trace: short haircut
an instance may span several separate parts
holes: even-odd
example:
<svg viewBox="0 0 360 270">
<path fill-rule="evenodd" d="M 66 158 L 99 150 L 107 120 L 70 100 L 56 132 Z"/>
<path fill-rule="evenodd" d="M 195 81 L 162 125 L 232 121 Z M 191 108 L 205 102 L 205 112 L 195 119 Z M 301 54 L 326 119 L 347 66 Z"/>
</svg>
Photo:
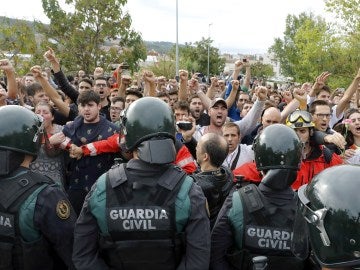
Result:
<svg viewBox="0 0 360 270">
<path fill-rule="evenodd" d="M 179 101 L 178 101 L 174 103 L 173 108 L 174 112 L 176 109 L 181 110 L 186 110 L 190 115 L 190 110 L 189 103 L 186 101 L 181 101 L 183 100 Z"/>
<path fill-rule="evenodd" d="M 222 127 L 222 129 L 229 128 L 236 128 L 237 132 L 237 133 L 240 137 L 240 127 L 236 124 L 233 122 L 227 122 L 229 123 L 225 123 Z"/>
<path fill-rule="evenodd" d="M 167 97 L 170 101 L 170 97 L 168 93 L 164 92 L 160 92 L 156 94 L 157 99 L 158 98 L 163 97 Z"/>
<path fill-rule="evenodd" d="M 229 148 L 227 143 L 224 137 L 220 135 L 213 133 L 209 133 L 203 136 L 206 136 L 206 141 L 205 139 L 203 145 L 202 143 L 203 148 L 202 150 L 209 155 L 211 164 L 216 167 L 220 167 L 226 158 L 228 154 Z"/>
<path fill-rule="evenodd" d="M 28 96 L 33 96 L 31 97 L 35 96 L 36 93 L 44 91 L 42 85 L 36 82 L 31 84 L 27 86 L 26 87 L 26 91 Z"/>
<path fill-rule="evenodd" d="M 178 95 L 178 90 L 171 90 L 167 93 L 170 95 L 176 95 L 174 94 Z"/>
<path fill-rule="evenodd" d="M 142 98 L 143 96 L 143 94 L 137 90 L 128 89 L 127 91 L 126 89 L 125 96 L 129 95 L 133 95 L 139 97 L 137 98 Z"/>
<path fill-rule="evenodd" d="M 331 111 L 331 106 L 328 101 L 322 100 L 315 100 L 309 107 L 309 112 L 312 114 L 314 114 L 316 110 L 316 107 L 319 106 L 328 106 L 330 109 Z"/>
<path fill-rule="evenodd" d="M 197 94 L 193 94 L 189 96 L 188 101 L 190 104 L 192 100 L 192 99 L 197 98 L 201 99 L 200 98 Z"/>
<path fill-rule="evenodd" d="M 92 87 L 93 85 L 93 80 L 92 80 L 88 78 L 83 78 L 79 80 L 79 84 L 84 81 L 85 82 L 91 85 Z"/>
<path fill-rule="evenodd" d="M 125 104 L 125 99 L 122 97 L 116 96 L 111 99 L 111 103 L 122 102 Z"/>
<path fill-rule="evenodd" d="M 77 100 L 77 104 L 81 104 L 83 106 L 93 101 L 94 102 L 97 104 L 100 104 L 100 95 L 93 90 L 87 90 L 89 91 L 84 91 L 80 93 Z"/>
</svg>

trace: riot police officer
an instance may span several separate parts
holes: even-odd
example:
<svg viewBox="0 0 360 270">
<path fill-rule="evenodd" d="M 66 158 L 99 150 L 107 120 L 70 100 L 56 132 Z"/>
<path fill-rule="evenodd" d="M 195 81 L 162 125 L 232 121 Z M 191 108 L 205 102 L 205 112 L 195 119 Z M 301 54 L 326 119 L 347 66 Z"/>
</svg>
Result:
<svg viewBox="0 0 360 270">
<path fill-rule="evenodd" d="M 210 239 L 209 220 L 206 208 L 206 200 L 200 187 L 193 183 L 193 179 L 172 164 L 176 154 L 174 145 L 175 135 L 175 125 L 173 115 L 169 106 L 158 98 L 146 97 L 138 100 L 131 104 L 125 113 L 123 120 L 126 147 L 133 153 L 133 157 L 128 163 L 115 166 L 99 178 L 88 194 L 76 225 L 73 256 L 73 260 L 77 269 L 182 269 L 208 269 L 210 253 Z"/>
<path fill-rule="evenodd" d="M 73 268 L 71 257 L 73 240 L 73 233 L 76 216 L 65 194 L 57 184 L 47 177 L 29 170 L 29 165 L 36 156 L 40 147 L 42 131 L 42 118 L 22 106 L 8 105 L 0 108 L 0 243 L 0 269 L 60 269 Z"/>
<path fill-rule="evenodd" d="M 307 246 L 307 239 L 310 238 L 310 246 L 317 262 L 322 266 L 322 269 L 353 269 L 360 266 L 360 198 L 359 193 L 360 181 L 359 177 L 360 171 L 360 167 L 352 165 L 333 166 L 319 173 L 309 184 L 303 186 L 298 190 L 299 204 L 298 213 L 300 217 L 296 219 L 294 233 L 294 239 L 293 250 L 295 254 L 301 258 L 305 258 L 308 254 Z"/>
<path fill-rule="evenodd" d="M 252 258 L 259 255 L 264 255 L 268 257 L 268 269 L 303 269 L 303 262 L 295 257 L 290 250 L 292 235 L 292 226 L 295 218 L 296 206 L 296 196 L 291 186 L 296 177 L 300 165 L 302 145 L 297 135 L 292 129 L 281 124 L 275 124 L 265 128 L 261 134 L 257 137 L 253 145 L 257 169 L 264 175 L 262 180 L 258 187 L 252 184 L 234 190 L 227 198 L 219 214 L 211 236 L 211 258 L 210 269 L 252 269 Z"/>
</svg>

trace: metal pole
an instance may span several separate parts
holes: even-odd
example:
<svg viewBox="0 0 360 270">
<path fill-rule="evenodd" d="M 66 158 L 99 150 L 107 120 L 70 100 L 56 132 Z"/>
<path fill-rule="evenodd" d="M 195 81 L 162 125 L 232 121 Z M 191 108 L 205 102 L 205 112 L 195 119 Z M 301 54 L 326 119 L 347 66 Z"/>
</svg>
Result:
<svg viewBox="0 0 360 270">
<path fill-rule="evenodd" d="M 176 0 L 176 68 L 175 66 L 176 70 L 176 76 L 179 76 L 179 56 L 178 39 L 178 0 Z"/>
<path fill-rule="evenodd" d="M 210 82 L 209 78 L 210 68 L 210 26 L 213 24 L 211 23 L 207 26 L 209 27 L 208 31 L 209 29 L 208 36 L 208 52 L 207 67 L 207 82 Z"/>
</svg>

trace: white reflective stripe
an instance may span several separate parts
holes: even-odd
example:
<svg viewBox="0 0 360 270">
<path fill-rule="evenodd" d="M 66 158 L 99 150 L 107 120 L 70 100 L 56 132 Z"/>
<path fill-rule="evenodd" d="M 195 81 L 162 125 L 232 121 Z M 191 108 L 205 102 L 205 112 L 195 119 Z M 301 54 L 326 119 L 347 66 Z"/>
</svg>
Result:
<svg viewBox="0 0 360 270">
<path fill-rule="evenodd" d="M 183 167 L 188 164 L 192 163 L 196 164 L 194 163 L 194 159 L 192 157 L 188 157 L 188 158 L 182 160 L 176 163 L 176 165 L 180 166 L 178 167 Z"/>
<path fill-rule="evenodd" d="M 97 151 L 93 144 L 94 143 L 91 143 L 87 144 L 87 147 L 90 152 L 90 156 L 95 156 L 97 155 Z"/>
<path fill-rule="evenodd" d="M 66 148 L 68 144 L 71 140 L 70 138 L 66 137 L 64 141 L 60 144 L 60 148 L 65 149 L 66 149 Z"/>
</svg>

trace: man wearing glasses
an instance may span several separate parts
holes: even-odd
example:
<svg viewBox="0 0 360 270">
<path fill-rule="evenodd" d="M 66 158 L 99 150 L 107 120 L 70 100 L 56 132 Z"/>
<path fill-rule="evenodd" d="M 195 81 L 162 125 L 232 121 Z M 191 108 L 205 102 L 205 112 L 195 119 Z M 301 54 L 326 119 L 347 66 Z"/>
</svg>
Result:
<svg viewBox="0 0 360 270">
<path fill-rule="evenodd" d="M 107 120 L 111 121 L 110 114 L 110 102 L 108 98 L 110 93 L 109 94 L 109 89 L 106 78 L 104 77 L 98 77 L 95 79 L 94 90 L 94 91 L 98 93 L 100 96 L 100 102 L 101 106 L 100 113 L 105 116 Z"/>
</svg>

